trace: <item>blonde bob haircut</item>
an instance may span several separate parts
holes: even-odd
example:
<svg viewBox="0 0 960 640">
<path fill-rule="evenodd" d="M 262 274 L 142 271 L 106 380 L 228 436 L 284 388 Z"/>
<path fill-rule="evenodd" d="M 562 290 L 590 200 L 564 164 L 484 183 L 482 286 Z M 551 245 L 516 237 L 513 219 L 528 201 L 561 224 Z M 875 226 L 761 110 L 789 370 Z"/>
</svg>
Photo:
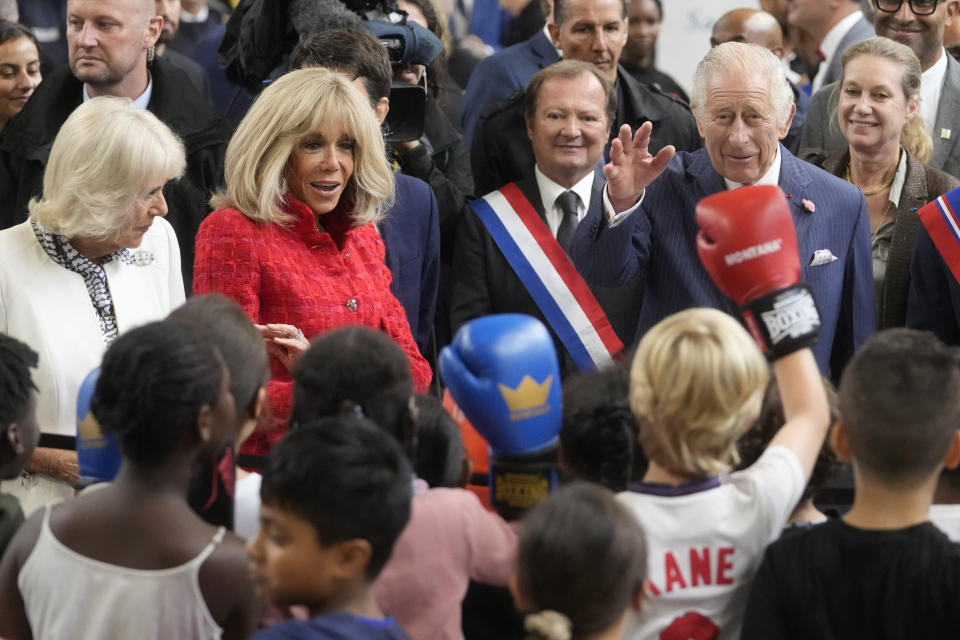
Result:
<svg viewBox="0 0 960 640">
<path fill-rule="evenodd" d="M 640 443 L 649 459 L 671 472 L 687 476 L 706 477 L 728 470 L 739 461 L 735 443 L 758 416 L 769 375 L 768 363 L 753 340 L 734 318 L 718 310 L 695 307 L 669 316 L 649 330 L 641 340 L 632 363 L 629 387 L 630 406 L 640 425 Z"/>
<path fill-rule="evenodd" d="M 386 158 L 385 145 L 378 123 L 367 99 L 342 75 L 324 68 L 312 67 L 288 72 L 264 89 L 238 127 L 226 150 L 225 169 L 226 191 L 216 194 L 210 201 L 214 208 L 234 207 L 253 220 L 285 225 L 293 218 L 281 209 L 290 192 L 284 176 L 288 162 L 298 143 L 303 137 L 320 128 L 339 124 L 354 141 L 354 169 L 341 197 L 348 198 L 355 225 L 378 222 L 393 200 L 394 176 Z"/>
<path fill-rule="evenodd" d="M 145 197 L 152 188 L 182 175 L 186 164 L 184 146 L 177 136 L 151 112 L 134 108 L 131 99 L 111 97 L 96 97 L 77 107 L 63 124 L 53 143 L 44 175 L 42 196 L 31 201 L 28 206 L 31 218 L 53 232 L 71 238 L 77 237 L 108 238 L 131 224 L 135 202 Z"/>
</svg>

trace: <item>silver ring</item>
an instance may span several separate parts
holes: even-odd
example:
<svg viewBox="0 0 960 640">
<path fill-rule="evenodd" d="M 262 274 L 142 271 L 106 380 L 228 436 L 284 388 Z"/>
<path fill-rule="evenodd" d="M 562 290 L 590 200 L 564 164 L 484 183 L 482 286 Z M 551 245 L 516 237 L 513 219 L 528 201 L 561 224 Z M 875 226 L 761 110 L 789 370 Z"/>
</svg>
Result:
<svg viewBox="0 0 960 640">
<path fill-rule="evenodd" d="M 305 337 L 302 331 L 298 327 L 296 335 L 295 334 L 294 339 L 301 340 L 305 340 Z"/>
</svg>

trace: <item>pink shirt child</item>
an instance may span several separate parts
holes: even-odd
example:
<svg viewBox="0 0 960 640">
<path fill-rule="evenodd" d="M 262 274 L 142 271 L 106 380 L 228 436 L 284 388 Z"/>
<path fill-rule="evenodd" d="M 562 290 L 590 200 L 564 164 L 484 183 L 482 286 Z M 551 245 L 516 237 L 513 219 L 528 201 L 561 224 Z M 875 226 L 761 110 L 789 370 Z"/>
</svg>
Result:
<svg viewBox="0 0 960 640">
<path fill-rule="evenodd" d="M 484 509 L 475 494 L 462 489 L 430 488 L 421 480 L 416 480 L 410 520 L 394 547 L 392 555 L 375 583 L 375 591 L 379 605 L 385 614 L 392 616 L 413 640 L 438 639 L 462 639 L 461 620 L 461 604 L 471 579 L 498 586 L 506 586 L 514 566 L 517 542 L 516 532 L 501 517 Z"/>
</svg>

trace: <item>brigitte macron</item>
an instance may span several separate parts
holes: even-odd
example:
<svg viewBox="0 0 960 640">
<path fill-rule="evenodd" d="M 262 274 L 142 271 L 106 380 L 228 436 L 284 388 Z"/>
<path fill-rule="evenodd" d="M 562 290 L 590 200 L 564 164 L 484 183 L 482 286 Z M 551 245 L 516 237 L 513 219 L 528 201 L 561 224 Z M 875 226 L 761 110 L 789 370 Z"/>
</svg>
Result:
<svg viewBox="0 0 960 640">
<path fill-rule="evenodd" d="M 42 433 L 73 437 L 76 433 L 76 398 L 82 379 L 99 364 L 106 347 L 124 330 L 163 317 L 185 300 L 178 245 L 173 229 L 162 218 L 168 211 L 162 190 L 166 183 L 182 174 L 185 163 L 184 147 L 177 137 L 150 112 L 135 109 L 128 99 L 97 97 L 78 107 L 64 123 L 52 146 L 44 177 L 43 195 L 29 204 L 30 219 L 0 233 L 0 330 L 23 341 L 39 353 L 39 364 L 35 378 L 38 389 L 38 420 Z M 20 496 L 26 514 L 41 504 L 72 496 L 72 484 L 77 478 L 76 453 L 67 450 L 38 448 L 27 467 L 33 474 L 5 483 L 3 488 Z"/>
<path fill-rule="evenodd" d="M 416 347 L 402 306 L 389 289 L 391 276 L 384 262 L 385 248 L 374 225 L 392 198 L 394 183 L 379 127 L 367 100 L 342 76 L 320 67 L 286 73 L 262 92 L 238 128 L 226 152 L 226 192 L 212 199 L 218 209 L 203 222 L 197 235 L 193 289 L 198 294 L 216 292 L 234 299 L 263 330 L 271 357 L 272 378 L 267 387 L 274 426 L 251 435 L 242 451 L 262 455 L 283 434 L 290 411 L 292 386 L 290 366 L 309 339 L 326 330 L 356 323 L 387 333 L 406 353 L 417 390 L 424 392 L 431 378 L 431 369 Z"/>
</svg>

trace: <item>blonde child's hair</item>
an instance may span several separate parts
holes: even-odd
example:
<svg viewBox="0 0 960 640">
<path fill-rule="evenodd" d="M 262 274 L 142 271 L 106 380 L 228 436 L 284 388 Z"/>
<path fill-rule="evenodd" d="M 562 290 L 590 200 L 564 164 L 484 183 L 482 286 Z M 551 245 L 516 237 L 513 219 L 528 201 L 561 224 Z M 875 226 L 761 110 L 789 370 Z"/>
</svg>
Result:
<svg viewBox="0 0 960 640">
<path fill-rule="evenodd" d="M 754 341 L 734 318 L 718 310 L 694 308 L 671 315 L 653 327 L 642 339 L 633 360 L 630 375 L 630 406 L 640 425 L 640 443 L 648 458 L 671 472 L 691 476 L 710 476 L 730 469 L 738 460 L 736 441 L 758 415 L 769 376 L 768 364 Z"/>
</svg>

